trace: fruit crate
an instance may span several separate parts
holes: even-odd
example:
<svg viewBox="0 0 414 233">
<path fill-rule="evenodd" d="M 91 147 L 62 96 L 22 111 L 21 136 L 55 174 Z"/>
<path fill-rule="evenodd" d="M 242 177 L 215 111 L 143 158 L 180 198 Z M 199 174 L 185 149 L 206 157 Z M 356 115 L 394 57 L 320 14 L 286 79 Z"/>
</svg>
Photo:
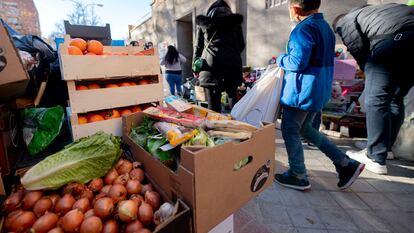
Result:
<svg viewBox="0 0 414 233">
<path fill-rule="evenodd" d="M 70 55 L 68 52 L 68 48 L 70 41 L 70 37 L 65 35 L 65 41 L 59 48 L 60 69 L 64 80 L 77 80 L 100 79 L 141 76 L 152 75 L 160 75 L 160 69 L 158 51 L 154 49 L 144 51 L 142 46 L 133 47 L 129 46 L 124 47 L 116 46 L 104 46 L 104 55 L 87 56 L 77 55 Z"/>
</svg>

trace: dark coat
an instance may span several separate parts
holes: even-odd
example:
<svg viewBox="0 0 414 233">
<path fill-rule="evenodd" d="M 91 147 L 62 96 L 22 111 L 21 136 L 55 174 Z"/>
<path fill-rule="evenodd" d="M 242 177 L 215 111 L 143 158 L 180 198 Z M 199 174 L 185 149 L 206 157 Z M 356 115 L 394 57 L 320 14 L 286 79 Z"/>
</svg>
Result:
<svg viewBox="0 0 414 233">
<path fill-rule="evenodd" d="M 206 62 L 201 69 L 199 78 L 201 86 L 205 87 L 220 86 L 225 90 L 234 89 L 241 85 L 242 81 L 242 63 L 241 54 L 245 47 L 245 43 L 242 30 L 243 16 L 239 14 L 233 14 L 227 4 L 223 1 L 218 1 L 212 5 L 208 11 L 207 16 L 201 15 L 197 16 L 196 23 L 198 26 L 197 37 L 195 47 L 194 58 L 200 57 L 204 58 Z M 211 43 L 209 44 L 210 39 Z"/>
<path fill-rule="evenodd" d="M 405 30 L 414 30 L 414 8 L 406 5 L 391 3 L 392 4 L 377 5 L 373 6 L 369 5 L 354 9 L 338 21 L 336 29 L 342 40 L 347 47 L 349 52 L 353 55 L 362 69 L 363 69 L 372 49 L 379 43 L 381 43 L 381 39 L 377 39 L 386 36 L 391 36 Z"/>
</svg>

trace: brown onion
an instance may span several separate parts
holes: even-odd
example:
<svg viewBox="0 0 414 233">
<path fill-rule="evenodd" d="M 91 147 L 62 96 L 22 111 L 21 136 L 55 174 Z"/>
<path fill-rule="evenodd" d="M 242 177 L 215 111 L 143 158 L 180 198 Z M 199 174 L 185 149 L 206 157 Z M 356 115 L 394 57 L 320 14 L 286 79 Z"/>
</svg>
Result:
<svg viewBox="0 0 414 233">
<path fill-rule="evenodd" d="M 117 233 L 119 232 L 119 228 L 118 224 L 115 220 L 111 219 L 106 222 L 105 223 L 103 227 L 102 233 Z"/>
<path fill-rule="evenodd" d="M 68 184 L 64 187 L 63 193 L 66 194 L 71 194 L 75 199 L 79 199 L 82 194 L 83 193 L 85 189 L 87 189 L 86 185 L 79 183 L 74 183 L 76 182 Z"/>
<path fill-rule="evenodd" d="M 17 216 L 10 226 L 10 232 L 25 232 L 32 227 L 36 220 L 36 217 L 34 213 L 29 211 L 24 211 L 24 212 Z"/>
<path fill-rule="evenodd" d="M 84 213 L 90 209 L 90 203 L 88 199 L 86 198 L 82 198 L 80 199 L 74 203 L 73 207 L 71 208 L 73 209 L 77 209 Z"/>
<path fill-rule="evenodd" d="M 144 228 L 144 226 L 140 221 L 136 220 L 132 222 L 127 225 L 125 231 L 127 233 L 134 233 L 139 232 L 137 231 Z"/>
<path fill-rule="evenodd" d="M 85 219 L 92 216 L 95 216 L 94 209 L 89 209 L 84 215 L 84 217 Z"/>
<path fill-rule="evenodd" d="M 133 168 L 133 164 L 130 162 L 126 160 L 120 160 L 117 165 L 116 168 L 119 175 L 120 173 L 120 175 L 129 173 L 132 169 Z"/>
<path fill-rule="evenodd" d="M 144 171 L 140 168 L 136 168 L 130 171 L 132 172 L 129 173 L 130 177 L 130 179 L 137 180 L 141 182 L 143 182 L 143 181 L 145 177 Z"/>
<path fill-rule="evenodd" d="M 125 200 L 127 196 L 127 192 L 126 188 L 122 185 L 118 184 L 112 186 L 109 192 L 109 197 L 111 197 L 114 202 L 114 203 L 118 203 L 120 201 Z"/>
<path fill-rule="evenodd" d="M 151 205 L 148 204 L 144 202 L 144 204 L 143 202 L 139 208 L 138 213 L 139 219 L 143 224 L 148 225 L 152 223 L 153 221 L 153 210 L 151 206 Z"/>
<path fill-rule="evenodd" d="M 102 231 L 103 227 L 103 225 L 101 219 L 95 216 L 93 216 L 84 220 L 80 228 L 80 233 L 99 233 Z"/>
<path fill-rule="evenodd" d="M 64 231 L 67 232 L 71 233 L 79 231 L 79 228 L 82 223 L 84 218 L 84 214 L 80 211 L 76 209 L 68 212 L 62 219 L 61 226 Z"/>
<path fill-rule="evenodd" d="M 24 211 L 20 209 L 12 211 L 10 214 L 8 214 L 5 220 L 4 225 L 7 230 L 10 230 L 13 222 L 17 217 L 23 213 L 24 213 Z"/>
<path fill-rule="evenodd" d="M 153 191 L 147 191 L 145 194 L 145 202 L 146 202 L 151 205 L 151 206 L 154 210 L 158 210 L 160 206 L 160 196 L 157 192 Z"/>
<path fill-rule="evenodd" d="M 88 189 L 85 189 L 81 195 L 80 194 L 80 198 L 86 198 L 91 202 L 93 200 L 94 196 L 92 191 Z"/>
<path fill-rule="evenodd" d="M 92 207 L 96 202 L 96 201 L 104 197 L 107 197 L 108 195 L 103 193 L 99 193 L 99 194 L 95 196 L 95 197 L 92 201 Z"/>
<path fill-rule="evenodd" d="M 2 208 L 2 210 L 6 212 L 10 212 L 15 210 L 20 206 L 25 194 L 24 190 L 20 190 L 10 195 L 4 202 Z"/>
<path fill-rule="evenodd" d="M 50 201 L 51 200 L 53 204 L 52 209 L 54 209 L 57 203 L 60 198 L 60 195 L 55 193 L 49 196 Z"/>
<path fill-rule="evenodd" d="M 107 185 L 112 185 L 112 184 L 114 181 L 118 176 L 118 175 L 117 171 L 113 168 L 105 175 L 104 179 L 104 183 Z"/>
<path fill-rule="evenodd" d="M 112 185 L 106 185 L 101 189 L 101 193 L 108 194 L 109 194 L 110 188 L 111 190 Z"/>
<path fill-rule="evenodd" d="M 39 191 L 30 191 L 26 193 L 22 201 L 22 206 L 24 210 L 31 210 L 34 206 L 36 202 L 42 198 L 43 194 L 43 192 Z"/>
<path fill-rule="evenodd" d="M 131 195 L 130 200 L 134 201 L 138 207 L 140 206 L 143 201 L 144 203 L 144 199 L 141 195 L 137 194 L 133 194 L 135 195 Z"/>
<path fill-rule="evenodd" d="M 125 200 L 127 201 L 123 201 L 118 204 L 118 215 L 120 220 L 124 222 L 130 222 L 137 219 L 138 207 L 134 201 L 130 200 Z"/>
<path fill-rule="evenodd" d="M 140 229 L 135 233 L 151 233 L 151 231 L 145 228 L 141 229 Z"/>
<path fill-rule="evenodd" d="M 56 214 L 52 213 L 46 213 L 38 219 L 36 221 L 32 227 L 31 232 L 33 231 L 35 233 L 46 233 L 56 227 L 58 221 L 58 217 Z"/>
<path fill-rule="evenodd" d="M 142 186 L 141 194 L 144 195 L 146 195 L 144 194 L 148 191 L 153 191 L 153 188 L 151 184 L 147 184 Z"/>
<path fill-rule="evenodd" d="M 124 186 L 125 186 L 130 178 L 129 179 L 129 174 L 127 173 L 122 175 L 121 175 L 116 178 L 113 183 L 113 185 L 120 184 Z"/>
<path fill-rule="evenodd" d="M 60 198 L 56 204 L 54 212 L 60 216 L 65 215 L 68 211 L 72 209 L 72 207 L 76 201 L 74 197 L 70 194 L 65 194 L 61 199 Z"/>
<path fill-rule="evenodd" d="M 94 208 L 95 215 L 101 218 L 105 218 L 111 215 L 113 211 L 114 207 L 114 203 L 112 199 L 107 197 L 105 197 L 96 201 Z"/>
<path fill-rule="evenodd" d="M 47 232 L 49 233 L 64 233 L 64 231 L 59 227 L 57 227 L 53 229 L 49 231 Z"/>
<path fill-rule="evenodd" d="M 136 194 L 137 194 L 141 193 L 142 187 L 141 183 L 137 180 L 129 180 L 126 185 L 126 188 L 129 195 Z"/>
<path fill-rule="evenodd" d="M 97 178 L 95 179 L 94 179 L 89 183 L 88 188 L 93 192 L 99 192 L 103 187 L 103 180 L 101 178 Z"/>
<path fill-rule="evenodd" d="M 52 199 L 51 201 L 50 198 L 46 197 L 44 197 L 37 201 L 33 208 L 33 211 L 37 217 L 39 217 L 43 215 L 48 211 L 52 209 L 53 205 Z"/>
</svg>

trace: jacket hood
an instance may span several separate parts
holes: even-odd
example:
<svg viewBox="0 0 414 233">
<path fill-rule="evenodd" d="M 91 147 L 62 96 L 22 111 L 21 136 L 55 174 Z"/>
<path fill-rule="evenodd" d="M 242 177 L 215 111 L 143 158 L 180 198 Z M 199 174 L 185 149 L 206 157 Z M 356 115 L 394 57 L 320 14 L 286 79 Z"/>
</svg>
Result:
<svg viewBox="0 0 414 233">
<path fill-rule="evenodd" d="M 207 12 L 207 16 L 208 15 L 216 8 L 229 8 L 227 9 L 231 11 L 229 5 L 223 0 L 218 0 L 212 4 L 209 8 Z"/>
<path fill-rule="evenodd" d="M 211 27 L 216 27 L 225 28 L 234 27 L 242 24 L 243 22 L 243 16 L 239 14 L 229 14 L 229 15 L 213 17 L 209 17 L 202 15 L 197 16 L 196 19 L 196 24 L 199 26 L 208 28 Z"/>
</svg>

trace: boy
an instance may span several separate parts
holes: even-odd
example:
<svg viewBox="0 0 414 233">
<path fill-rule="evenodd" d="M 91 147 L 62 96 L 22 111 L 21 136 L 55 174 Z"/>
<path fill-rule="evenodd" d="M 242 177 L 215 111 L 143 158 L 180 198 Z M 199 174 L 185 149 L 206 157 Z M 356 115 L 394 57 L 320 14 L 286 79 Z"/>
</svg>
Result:
<svg viewBox="0 0 414 233">
<path fill-rule="evenodd" d="M 338 187 L 343 190 L 350 186 L 364 169 L 364 165 L 349 158 L 324 136 L 312 127 L 312 122 L 317 114 L 327 102 L 331 95 L 331 88 L 333 77 L 335 37 L 328 23 L 324 20 L 323 16 L 319 11 L 321 0 L 290 0 L 289 9 L 291 19 L 296 25 L 290 36 L 287 53 L 278 57 L 277 62 L 278 66 L 285 70 L 284 81 L 281 100 L 283 107 L 282 132 L 288 155 L 290 169 L 282 174 L 275 174 L 275 181 L 284 186 L 302 191 L 309 190 L 311 186 L 308 180 L 304 160 L 304 154 L 300 138 L 301 134 L 308 141 L 315 145 L 333 161 L 339 177 Z"/>
</svg>

